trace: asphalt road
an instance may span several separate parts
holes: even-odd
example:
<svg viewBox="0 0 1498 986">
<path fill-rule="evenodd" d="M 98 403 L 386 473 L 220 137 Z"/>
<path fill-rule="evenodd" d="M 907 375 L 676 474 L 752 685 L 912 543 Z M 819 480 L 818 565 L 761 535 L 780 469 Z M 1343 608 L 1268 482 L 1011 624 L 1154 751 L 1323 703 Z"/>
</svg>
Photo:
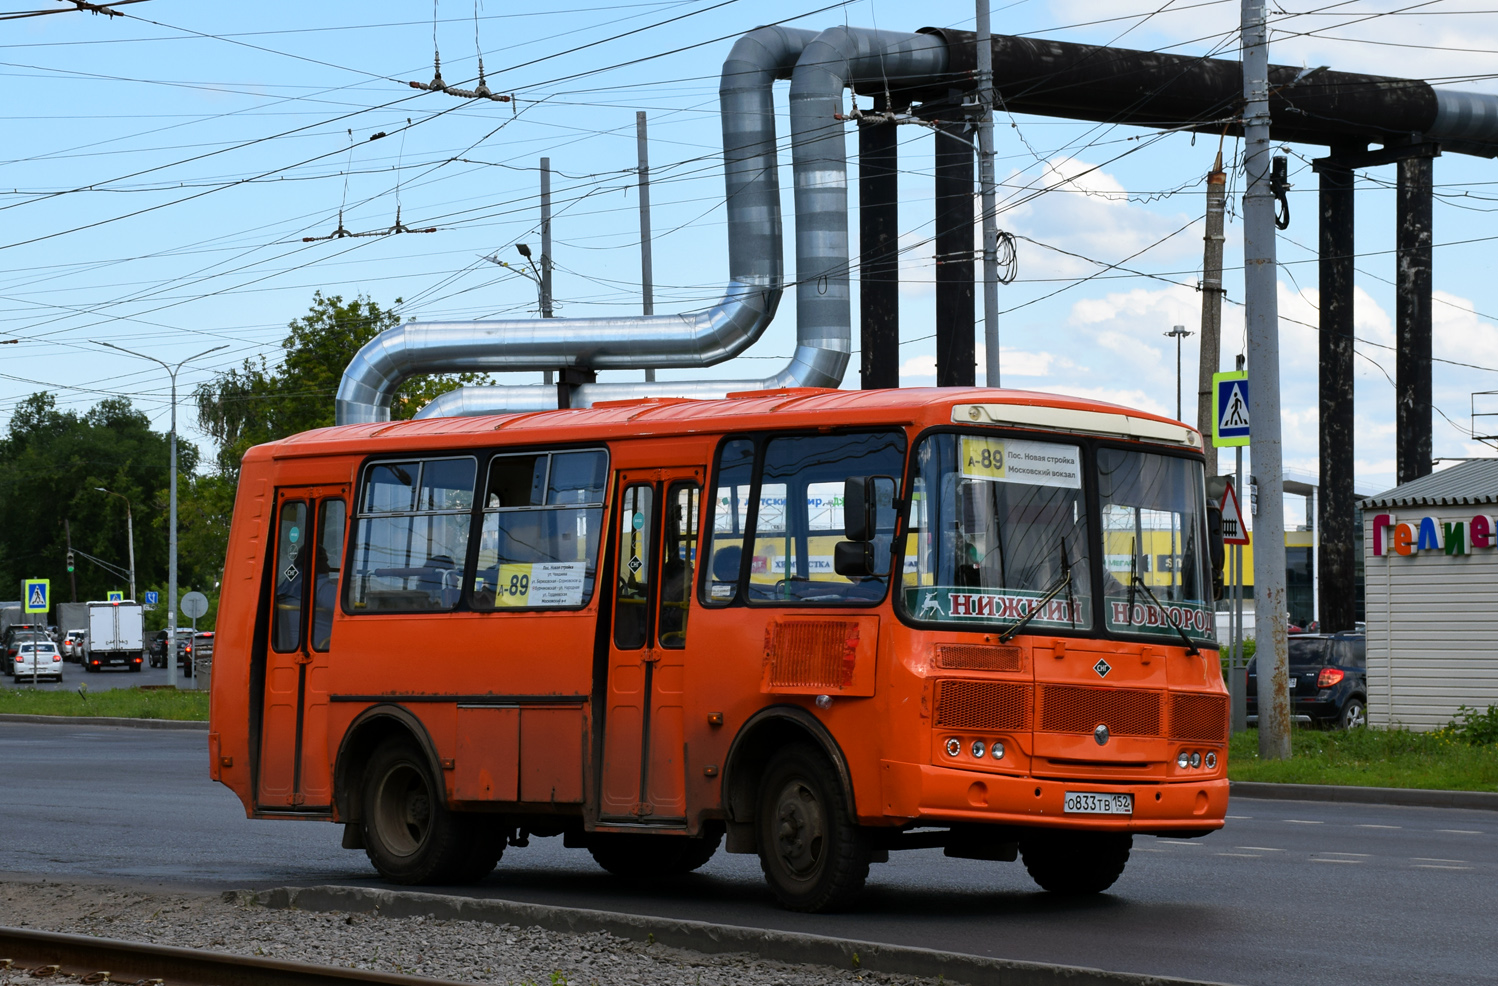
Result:
<svg viewBox="0 0 1498 986">
<path fill-rule="evenodd" d="M 511 849 L 494 875 L 461 893 L 774 928 L 1020 959 L 1249 984 L 1466 984 L 1498 981 L 1498 908 L 1492 891 L 1498 872 L 1498 814 L 1480 811 L 1234 800 L 1226 829 L 1207 838 L 1185 842 L 1139 837 L 1128 869 L 1109 894 L 1085 901 L 1059 901 L 1037 891 L 1020 865 L 949 860 L 935 850 L 895 853 L 891 863 L 875 867 L 860 909 L 840 915 L 792 915 L 776 908 L 762 882 L 755 857 L 720 854 L 698 873 L 656 888 L 630 885 L 600 871 L 585 851 L 562 849 L 559 839 L 535 839 L 527 849 Z M 248 821 L 231 792 L 207 780 L 205 733 L 0 723 L 0 873 L 208 889 L 322 884 L 376 885 L 364 854 L 339 849 L 340 829 L 323 823 Z"/>
<path fill-rule="evenodd" d="M 63 661 L 63 678 L 60 683 L 44 679 L 33 685 L 29 676 L 24 676 L 18 684 L 9 674 L 0 674 L 0 689 L 35 687 L 42 691 L 74 690 L 85 683 L 89 692 L 146 685 L 166 685 L 168 669 L 144 666 L 140 672 L 130 672 L 123 668 L 105 668 L 93 673 L 86 672 L 80 664 Z M 179 688 L 195 688 L 195 678 L 187 677 L 179 666 L 177 683 Z"/>
</svg>

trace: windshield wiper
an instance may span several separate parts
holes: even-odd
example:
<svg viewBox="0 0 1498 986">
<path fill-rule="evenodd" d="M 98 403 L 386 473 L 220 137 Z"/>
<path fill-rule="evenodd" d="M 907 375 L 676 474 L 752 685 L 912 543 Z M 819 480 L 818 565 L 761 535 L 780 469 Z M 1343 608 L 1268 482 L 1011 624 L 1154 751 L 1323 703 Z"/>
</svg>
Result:
<svg viewBox="0 0 1498 986">
<path fill-rule="evenodd" d="M 1000 643 L 1006 643 L 1016 635 L 1052 600 L 1058 595 L 1063 588 L 1070 589 L 1071 583 L 1071 566 L 1067 555 L 1063 538 L 1061 544 L 1061 573 L 1040 599 L 1027 614 L 1010 627 L 1000 633 L 998 639 Z"/>
<path fill-rule="evenodd" d="M 1180 624 L 1160 602 L 1147 584 L 1137 572 L 1131 571 L 1130 610 L 1130 622 L 1132 618 L 1132 609 L 1133 587 L 1136 585 L 1144 590 L 1148 597 L 1164 615 L 1170 625 L 1178 634 L 1185 644 L 1189 655 L 1197 655 L 1201 652 L 1184 630 Z"/>
</svg>

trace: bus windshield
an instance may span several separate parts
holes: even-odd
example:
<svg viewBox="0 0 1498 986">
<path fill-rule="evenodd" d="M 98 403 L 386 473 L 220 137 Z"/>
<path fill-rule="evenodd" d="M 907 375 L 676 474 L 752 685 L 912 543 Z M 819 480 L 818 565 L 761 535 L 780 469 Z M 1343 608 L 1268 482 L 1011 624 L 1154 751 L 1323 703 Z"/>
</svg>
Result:
<svg viewBox="0 0 1498 986">
<path fill-rule="evenodd" d="M 1104 582 L 1106 624 L 1110 630 L 1172 637 L 1181 631 L 1197 639 L 1212 640 L 1215 636 L 1214 608 L 1205 539 L 1206 525 L 1201 463 L 1181 458 L 1130 450 L 1103 448 L 1096 452 L 1106 568 Z"/>
<path fill-rule="evenodd" d="M 1092 625 L 1086 502 L 1082 479 L 1082 454 L 1078 445 L 948 432 L 927 437 L 917 450 L 903 578 L 903 603 L 911 617 L 924 621 L 1013 625 L 1038 608 L 1028 627 L 1090 629 Z"/>
</svg>

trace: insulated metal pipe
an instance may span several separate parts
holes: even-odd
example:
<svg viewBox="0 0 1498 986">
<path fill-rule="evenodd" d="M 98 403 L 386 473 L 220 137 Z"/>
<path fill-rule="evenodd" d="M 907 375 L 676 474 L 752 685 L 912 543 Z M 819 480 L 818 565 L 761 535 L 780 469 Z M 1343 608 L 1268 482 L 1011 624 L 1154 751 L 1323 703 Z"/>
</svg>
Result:
<svg viewBox="0 0 1498 986">
<path fill-rule="evenodd" d="M 654 396 L 721 397 L 730 392 L 797 387 L 836 387 L 841 381 L 851 351 L 851 315 L 846 140 L 842 124 L 844 89 L 861 83 L 881 87 L 905 87 L 933 82 L 944 76 L 948 65 L 947 43 L 939 36 L 841 27 L 826 30 L 804 46 L 791 77 L 790 106 L 796 221 L 797 342 L 794 356 L 782 371 L 764 379 L 597 383 L 581 384 L 574 389 L 570 406 L 581 407 L 600 401 Z M 467 388 L 440 396 L 416 414 L 421 418 L 557 407 L 556 395 L 535 387 Z"/>
<path fill-rule="evenodd" d="M 764 27 L 739 38 L 724 65 L 719 87 L 728 227 L 730 282 L 717 306 L 693 313 L 607 318 L 410 323 L 388 329 L 362 348 L 346 370 L 338 393 L 336 419 L 339 424 L 389 420 L 392 394 L 409 377 L 426 373 L 542 370 L 571 367 L 595 370 L 658 367 L 704 367 L 733 357 L 755 341 L 773 318 L 783 287 L 782 233 L 772 83 L 788 76 L 815 32 L 782 27 Z"/>
</svg>

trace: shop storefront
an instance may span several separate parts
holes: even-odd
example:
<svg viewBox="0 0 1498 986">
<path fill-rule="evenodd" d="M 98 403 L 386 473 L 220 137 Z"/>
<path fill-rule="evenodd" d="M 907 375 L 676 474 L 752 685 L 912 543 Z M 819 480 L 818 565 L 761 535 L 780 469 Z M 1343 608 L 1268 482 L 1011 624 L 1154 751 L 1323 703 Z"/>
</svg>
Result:
<svg viewBox="0 0 1498 986">
<path fill-rule="evenodd" d="M 1426 730 L 1443 726 L 1454 718 L 1460 705 L 1481 709 L 1498 702 L 1498 459 L 1469 461 L 1361 501 L 1364 523 L 1368 706 L 1370 724 Z"/>
</svg>

